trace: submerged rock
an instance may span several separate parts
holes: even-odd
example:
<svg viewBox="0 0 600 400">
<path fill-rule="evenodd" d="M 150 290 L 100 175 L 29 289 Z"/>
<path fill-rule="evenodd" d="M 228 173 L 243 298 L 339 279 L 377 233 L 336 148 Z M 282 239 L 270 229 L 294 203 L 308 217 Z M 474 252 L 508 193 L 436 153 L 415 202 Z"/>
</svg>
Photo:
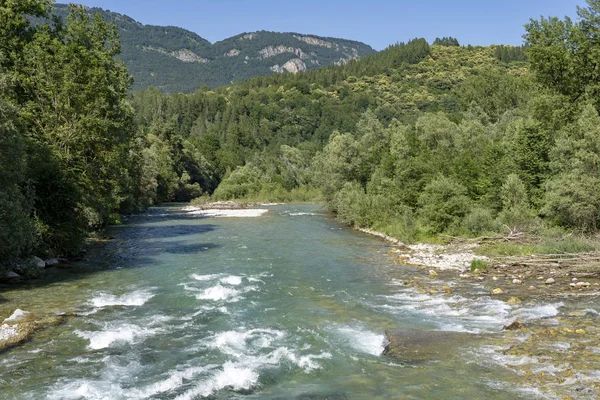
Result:
<svg viewBox="0 0 600 400">
<path fill-rule="evenodd" d="M 29 340 L 35 332 L 45 329 L 51 326 L 56 326 L 65 322 L 68 317 L 76 315 L 72 313 L 60 314 L 51 313 L 37 317 L 33 314 L 22 310 L 16 310 L 11 317 L 7 318 L 0 327 L 0 352 L 19 345 Z"/>
<path fill-rule="evenodd" d="M 387 344 L 382 355 L 390 356 L 399 360 L 409 362 L 419 362 L 424 361 L 439 360 L 448 356 L 448 350 L 453 349 L 460 345 L 468 344 L 473 340 L 477 338 L 477 335 L 461 332 L 431 331 L 425 331 L 410 329 L 404 329 L 396 331 L 386 331 Z"/>
<path fill-rule="evenodd" d="M 503 330 L 506 331 L 513 331 L 523 329 L 525 326 L 521 323 L 519 321 L 515 321 L 510 324 L 503 327 Z"/>
</svg>

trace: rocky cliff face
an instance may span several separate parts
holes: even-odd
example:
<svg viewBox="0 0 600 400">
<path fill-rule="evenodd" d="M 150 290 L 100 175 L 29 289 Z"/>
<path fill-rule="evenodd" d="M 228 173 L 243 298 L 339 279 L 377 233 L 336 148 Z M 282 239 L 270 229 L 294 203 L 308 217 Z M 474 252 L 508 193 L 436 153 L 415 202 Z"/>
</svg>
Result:
<svg viewBox="0 0 600 400">
<path fill-rule="evenodd" d="M 286 72 L 296 73 L 302 71 L 306 71 L 307 67 L 305 63 L 301 59 L 297 58 L 287 61 L 282 67 L 277 64 L 271 67 L 272 71 L 280 73 Z"/>
<path fill-rule="evenodd" d="M 175 91 L 190 92 L 204 85 L 211 87 L 229 84 L 233 81 L 239 81 L 262 75 L 285 72 L 295 73 L 333 64 L 342 64 L 375 52 L 371 47 L 360 42 L 295 33 L 281 33 L 264 31 L 243 33 L 216 43 L 212 44 L 194 33 L 181 28 L 144 25 L 127 16 L 97 8 L 89 8 L 89 14 L 100 13 L 107 21 L 117 25 L 122 44 L 121 58 L 135 78 L 135 89 L 140 89 L 152 85 L 164 91 Z M 67 15 L 67 6 L 56 4 L 54 13 L 63 18 Z"/>
<path fill-rule="evenodd" d="M 175 51 L 168 51 L 164 49 L 151 46 L 144 46 L 143 49 L 147 51 L 152 51 L 167 55 L 177 59 L 183 62 L 190 63 L 205 63 L 209 61 L 209 60 L 201 57 L 196 54 L 192 51 L 188 49 L 182 49 Z"/>
</svg>

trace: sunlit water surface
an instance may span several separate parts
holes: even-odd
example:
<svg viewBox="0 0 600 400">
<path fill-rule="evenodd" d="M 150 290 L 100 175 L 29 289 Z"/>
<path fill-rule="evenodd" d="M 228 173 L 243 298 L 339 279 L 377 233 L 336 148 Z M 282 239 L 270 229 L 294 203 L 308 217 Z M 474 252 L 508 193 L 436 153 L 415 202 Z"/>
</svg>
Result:
<svg viewBox="0 0 600 400">
<path fill-rule="evenodd" d="M 155 207 L 146 214 L 129 218 L 125 225 L 112 229 L 115 240 L 88 261 L 94 272 L 62 271 L 26 289 L 0 291 L 0 317 L 18 307 L 33 311 L 75 311 L 80 315 L 59 326 L 42 331 L 31 342 L 0 355 L 0 398 L 5 399 L 242 399 L 512 399 L 537 397 L 535 388 L 513 386 L 510 371 L 496 363 L 480 343 L 441 349 L 439 360 L 417 363 L 401 362 L 382 355 L 385 329 L 409 328 L 471 332 L 483 335 L 499 331 L 510 318 L 510 306 L 488 297 L 474 301 L 457 296 L 432 296 L 420 294 L 390 278 L 415 273 L 389 263 L 383 256 L 389 249 L 381 240 L 351 231 L 335 222 L 317 205 L 270 206 L 271 212 L 260 218 L 222 218 L 204 219 L 188 216 L 176 207 Z M 538 309 L 522 310 L 533 318 L 556 315 L 556 306 L 550 304 Z"/>
</svg>

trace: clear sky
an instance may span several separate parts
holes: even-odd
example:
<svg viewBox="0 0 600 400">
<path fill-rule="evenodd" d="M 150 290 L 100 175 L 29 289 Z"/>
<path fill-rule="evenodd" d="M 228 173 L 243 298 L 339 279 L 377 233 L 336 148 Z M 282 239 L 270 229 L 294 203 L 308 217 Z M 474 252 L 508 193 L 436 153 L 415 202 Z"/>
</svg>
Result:
<svg viewBox="0 0 600 400">
<path fill-rule="evenodd" d="M 378 50 L 398 41 L 406 41 L 415 37 L 424 37 L 430 41 L 439 36 L 452 36 L 458 38 L 461 44 L 485 45 L 494 44 L 508 44 L 517 45 L 522 44 L 523 26 L 531 17 L 548 16 L 576 16 L 576 5 L 584 6 L 586 0 L 299 0 L 89 0 L 78 0 L 80 4 L 99 7 L 127 15 L 145 24 L 178 26 L 193 31 L 211 42 L 222 40 L 240 33 L 261 30 L 284 32 L 294 32 L 358 40 L 366 43 Z"/>
</svg>

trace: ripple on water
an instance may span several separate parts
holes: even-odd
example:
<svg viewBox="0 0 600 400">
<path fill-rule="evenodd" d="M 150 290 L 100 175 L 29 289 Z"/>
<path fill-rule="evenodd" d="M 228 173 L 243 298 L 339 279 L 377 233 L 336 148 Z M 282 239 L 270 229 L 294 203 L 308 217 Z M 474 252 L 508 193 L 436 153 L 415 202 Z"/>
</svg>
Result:
<svg viewBox="0 0 600 400">
<path fill-rule="evenodd" d="M 450 331 L 478 333 L 490 330 L 496 331 L 509 321 L 510 317 L 511 306 L 502 301 L 488 298 L 481 298 L 471 299 L 456 295 L 450 296 L 442 294 L 435 295 L 421 294 L 410 287 L 392 295 L 380 296 L 384 300 L 383 304 L 370 304 L 373 308 L 397 314 L 407 314 L 417 316 L 421 319 L 425 319 L 437 325 L 441 330 Z"/>
<path fill-rule="evenodd" d="M 124 323 L 120 324 L 108 323 L 106 328 L 100 331 L 84 331 L 76 330 L 74 333 L 80 337 L 89 340 L 89 348 L 93 350 L 97 350 L 120 345 L 129 344 L 136 344 L 142 342 L 144 339 L 157 333 L 160 329 L 139 326 L 137 325 Z"/>
<path fill-rule="evenodd" d="M 120 296 L 116 296 L 112 294 L 101 292 L 95 295 L 89 302 L 93 307 L 100 308 L 111 306 L 142 306 L 155 295 L 147 290 L 138 290 Z"/>
</svg>

